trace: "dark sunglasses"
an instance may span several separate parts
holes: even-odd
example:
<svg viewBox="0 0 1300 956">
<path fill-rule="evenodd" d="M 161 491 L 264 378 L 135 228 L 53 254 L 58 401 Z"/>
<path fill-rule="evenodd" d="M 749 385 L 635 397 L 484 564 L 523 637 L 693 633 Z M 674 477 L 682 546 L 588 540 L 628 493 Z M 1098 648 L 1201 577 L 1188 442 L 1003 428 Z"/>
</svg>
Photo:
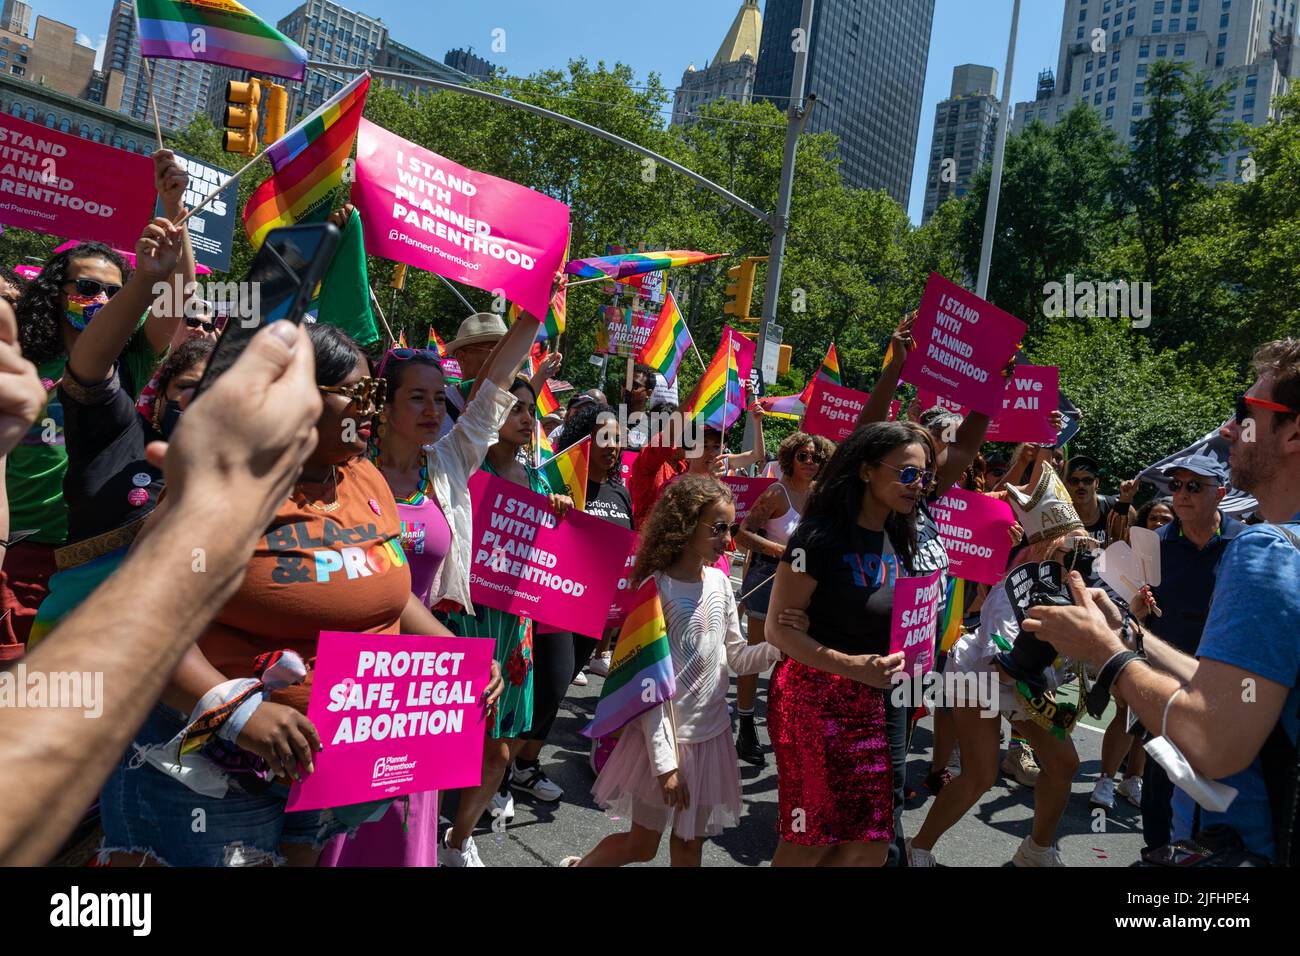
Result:
<svg viewBox="0 0 1300 956">
<path fill-rule="evenodd" d="M 213 333 L 223 331 L 227 321 L 226 317 L 219 316 L 210 321 L 205 321 L 195 317 L 186 317 L 184 321 L 187 328 L 192 329 L 202 328 L 206 333 Z"/>
<path fill-rule="evenodd" d="M 68 280 L 65 285 L 70 283 L 75 286 L 77 295 L 88 297 L 97 297 L 101 292 L 111 299 L 122 287 L 121 285 L 100 283 L 96 280 L 85 278 L 80 278 L 73 280 Z"/>
<path fill-rule="evenodd" d="M 800 452 L 796 454 L 796 461 L 803 464 L 814 464 L 821 465 L 825 463 L 825 459 L 823 456 L 812 454 L 805 452 Z"/>
<path fill-rule="evenodd" d="M 1083 476 L 1072 476 L 1067 479 L 1067 485 L 1078 485 L 1087 487 L 1096 483 L 1096 476 L 1085 475 Z"/>
<path fill-rule="evenodd" d="M 1254 407 L 1268 409 L 1280 413 L 1291 415 L 1300 414 L 1300 410 L 1294 409 L 1279 403 L 1244 395 L 1237 396 L 1235 404 L 1235 421 L 1239 426 L 1243 424 L 1247 418 L 1251 417 L 1249 407 Z"/>
<path fill-rule="evenodd" d="M 354 406 L 360 415 L 369 415 L 377 413 L 384 403 L 387 389 L 387 381 L 382 378 L 363 378 L 355 383 L 345 386 L 318 386 L 318 390 L 325 394 L 336 394 L 344 396 Z"/>
<path fill-rule="evenodd" d="M 737 535 L 741 527 L 739 523 L 715 522 L 717 523 L 707 526 L 710 532 L 710 536 L 716 538 L 721 537 L 725 534 L 729 534 L 733 538 Z"/>
<path fill-rule="evenodd" d="M 880 464 L 899 472 L 899 482 L 905 486 L 912 485 L 919 480 L 924 488 L 928 488 L 934 482 L 935 472 L 931 470 L 924 470 L 911 466 L 900 468 L 881 462 Z"/>
<path fill-rule="evenodd" d="M 1194 495 L 1199 494 L 1202 489 L 1209 487 L 1218 487 L 1218 484 L 1213 484 L 1195 479 L 1185 481 L 1178 479 L 1172 479 L 1167 483 L 1171 494 L 1176 494 L 1185 487 L 1188 492 Z"/>
</svg>

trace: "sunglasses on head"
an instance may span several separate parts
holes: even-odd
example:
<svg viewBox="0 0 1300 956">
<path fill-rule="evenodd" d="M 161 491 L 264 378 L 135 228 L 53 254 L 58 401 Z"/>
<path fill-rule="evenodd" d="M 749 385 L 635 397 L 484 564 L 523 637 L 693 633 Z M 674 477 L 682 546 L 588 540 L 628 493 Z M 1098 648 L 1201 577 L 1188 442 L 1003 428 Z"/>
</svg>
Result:
<svg viewBox="0 0 1300 956">
<path fill-rule="evenodd" d="M 359 415 L 369 415 L 377 413 L 384 403 L 387 389 L 387 381 L 382 378 L 364 378 L 352 384 L 344 386 L 318 386 L 318 390 L 325 394 L 335 394 L 343 396 L 355 407 Z"/>
<path fill-rule="evenodd" d="M 1171 494 L 1175 494 L 1184 488 L 1191 494 L 1195 495 L 1200 493 L 1201 490 L 1208 487 L 1218 487 L 1218 485 L 1209 482 L 1196 479 L 1192 479 L 1185 481 L 1178 479 L 1172 479 L 1167 483 Z"/>
<path fill-rule="evenodd" d="M 399 347 L 387 350 L 382 358 L 376 371 L 377 376 L 382 377 L 389 361 L 405 361 L 418 358 L 435 361 L 441 368 L 442 358 L 435 349 Z"/>
<path fill-rule="evenodd" d="M 802 464 L 814 464 L 821 465 L 825 463 L 825 458 L 822 456 L 803 451 L 796 453 L 796 461 Z"/>
<path fill-rule="evenodd" d="M 186 327 L 192 330 L 201 328 L 208 333 L 213 333 L 223 331 L 227 321 L 226 317 L 218 316 L 209 321 L 205 321 L 196 317 L 186 317 L 184 320 Z"/>
<path fill-rule="evenodd" d="M 881 461 L 881 464 L 899 473 L 899 482 L 906 487 L 920 481 L 924 489 L 930 487 L 934 480 L 935 472 L 931 470 L 925 470 L 912 466 L 900 468 Z"/>
<path fill-rule="evenodd" d="M 117 292 L 121 290 L 122 286 L 117 284 L 108 284 L 87 278 L 80 278 L 73 280 L 67 280 L 67 284 L 71 284 L 75 286 L 77 294 L 86 297 L 95 297 L 102 293 L 111 299 Z"/>
<path fill-rule="evenodd" d="M 741 527 L 739 523 L 728 523 L 724 521 L 720 521 L 707 526 L 710 532 L 710 536 L 716 538 L 721 537 L 727 534 L 734 538 L 738 533 Z"/>
<path fill-rule="evenodd" d="M 1247 418 L 1251 417 L 1249 407 L 1262 408 L 1285 414 L 1292 415 L 1300 414 L 1300 410 L 1295 409 L 1279 403 L 1250 396 L 1244 395 L 1237 396 L 1235 404 L 1235 421 L 1239 426 L 1243 424 Z"/>
</svg>

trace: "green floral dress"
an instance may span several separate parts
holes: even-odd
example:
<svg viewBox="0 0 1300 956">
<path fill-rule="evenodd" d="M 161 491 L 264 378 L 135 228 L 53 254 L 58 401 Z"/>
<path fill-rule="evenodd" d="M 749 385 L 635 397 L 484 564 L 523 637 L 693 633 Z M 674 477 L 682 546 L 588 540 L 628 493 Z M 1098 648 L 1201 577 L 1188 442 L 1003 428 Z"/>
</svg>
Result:
<svg viewBox="0 0 1300 956">
<path fill-rule="evenodd" d="M 491 732 L 495 738 L 516 738 L 531 729 L 534 702 L 533 623 L 530 619 L 474 603 L 474 615 L 453 611 L 445 614 L 445 624 L 459 636 L 489 638 L 495 641 L 494 657 L 501 669 L 505 689 L 497 702 L 496 719 Z M 552 491 L 545 477 L 531 466 L 525 466 L 530 490 L 548 496 Z M 485 459 L 480 469 L 494 475 L 498 474 Z"/>
</svg>

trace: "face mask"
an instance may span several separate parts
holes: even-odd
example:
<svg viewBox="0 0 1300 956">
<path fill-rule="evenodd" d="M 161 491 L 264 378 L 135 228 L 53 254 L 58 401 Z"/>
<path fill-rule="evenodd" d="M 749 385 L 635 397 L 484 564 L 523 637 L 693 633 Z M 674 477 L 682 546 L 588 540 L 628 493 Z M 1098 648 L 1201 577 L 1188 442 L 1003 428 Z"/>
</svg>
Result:
<svg viewBox="0 0 1300 956">
<path fill-rule="evenodd" d="M 1151 738 L 1144 746 L 1148 754 L 1163 768 L 1174 785 L 1185 792 L 1199 805 L 1210 812 L 1224 813 L 1234 800 L 1238 792 L 1236 788 L 1209 778 L 1194 769 L 1174 743 L 1165 736 Z"/>
<path fill-rule="evenodd" d="M 179 401 L 167 400 L 160 430 L 162 437 L 169 440 L 174 430 L 181 419 L 182 411 Z"/>
<path fill-rule="evenodd" d="M 83 330 L 96 313 L 107 303 L 108 297 L 101 293 L 92 297 L 76 295 L 69 295 L 67 299 L 67 306 L 65 310 L 65 316 L 70 324 L 77 330 Z"/>
</svg>

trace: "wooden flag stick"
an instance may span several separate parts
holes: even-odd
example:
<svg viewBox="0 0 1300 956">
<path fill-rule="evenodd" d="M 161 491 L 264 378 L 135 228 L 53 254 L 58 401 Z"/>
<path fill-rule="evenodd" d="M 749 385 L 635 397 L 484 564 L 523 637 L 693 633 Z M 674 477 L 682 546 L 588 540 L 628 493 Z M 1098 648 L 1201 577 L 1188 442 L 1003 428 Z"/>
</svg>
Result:
<svg viewBox="0 0 1300 956">
<path fill-rule="evenodd" d="M 184 214 L 174 225 L 179 226 L 192 216 L 205 208 L 218 197 L 230 184 L 236 180 L 253 165 L 263 158 L 264 152 L 255 156 L 246 164 L 228 177 L 201 203 Z"/>
<path fill-rule="evenodd" d="M 154 92 L 154 82 L 152 70 L 149 64 L 149 58 L 144 55 L 138 10 L 137 5 L 133 2 L 132 7 L 137 39 L 141 46 L 141 62 L 144 67 L 148 83 L 148 95 L 156 132 L 159 149 L 165 149 Z"/>
<path fill-rule="evenodd" d="M 398 340 L 393 334 L 391 328 L 388 324 L 386 318 L 375 294 L 373 290 L 368 287 L 368 290 L 371 302 L 381 321 L 388 336 L 388 341 L 395 344 Z"/>
</svg>

